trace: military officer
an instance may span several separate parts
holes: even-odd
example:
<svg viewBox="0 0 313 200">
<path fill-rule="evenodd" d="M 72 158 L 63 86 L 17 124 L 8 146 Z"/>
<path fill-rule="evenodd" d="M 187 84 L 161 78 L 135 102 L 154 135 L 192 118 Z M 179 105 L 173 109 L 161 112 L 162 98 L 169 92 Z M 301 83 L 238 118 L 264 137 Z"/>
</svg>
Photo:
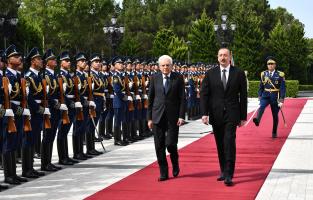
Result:
<svg viewBox="0 0 313 200">
<path fill-rule="evenodd" d="M 70 76 L 71 59 L 68 51 L 64 51 L 59 55 L 60 67 L 60 72 L 59 77 L 62 78 L 63 82 L 63 88 L 65 92 L 65 103 L 68 108 L 68 114 L 70 122 L 71 123 L 64 124 L 66 123 L 60 123 L 57 134 L 57 144 L 59 159 L 59 164 L 64 165 L 72 165 L 76 163 L 78 163 L 78 161 L 73 159 L 69 157 L 68 150 L 68 141 L 67 137 L 71 127 L 74 122 L 76 113 L 76 109 L 78 109 L 82 108 L 82 106 L 81 102 L 75 102 L 74 87 L 73 81 L 71 75 Z"/>
<path fill-rule="evenodd" d="M 45 70 L 45 77 L 47 84 L 49 88 L 49 97 L 48 99 L 49 109 L 51 113 L 50 122 L 51 120 L 51 128 L 44 131 L 43 136 L 41 150 L 41 170 L 46 171 L 56 171 L 62 168 L 51 163 L 52 159 L 53 148 L 53 144 L 55 139 L 58 127 L 61 122 L 61 112 L 69 110 L 65 104 L 60 103 L 59 99 L 61 94 L 60 89 L 58 82 L 58 76 L 55 70 L 57 66 L 57 58 L 52 49 L 47 49 L 43 57 L 44 63 L 46 65 Z"/>
<path fill-rule="evenodd" d="M 87 58 L 85 53 L 84 52 L 80 52 L 75 56 L 76 60 L 76 75 L 79 79 L 80 88 L 79 92 L 81 99 L 81 100 L 83 107 L 83 119 L 82 121 L 76 120 L 75 124 L 74 125 L 75 135 L 74 139 L 73 144 L 74 159 L 83 160 L 93 157 L 84 153 L 83 144 L 84 139 L 85 141 L 85 135 L 87 138 L 89 134 L 90 135 L 86 130 L 87 126 L 87 122 L 89 118 L 89 108 L 93 108 L 96 106 L 95 105 L 94 101 L 88 101 L 88 89 L 87 78 L 88 74 L 84 71 L 87 66 Z M 89 142 L 92 141 L 91 139 Z"/>
<path fill-rule="evenodd" d="M 260 82 L 259 88 L 258 95 L 260 102 L 260 106 L 257 117 L 252 120 L 256 126 L 259 126 L 265 108 L 269 105 L 271 106 L 273 120 L 272 137 L 275 138 L 277 137 L 278 115 L 278 113 L 281 108 L 284 101 L 286 91 L 285 86 L 285 76 L 283 72 L 276 70 L 276 59 L 273 57 L 268 57 L 266 60 L 268 70 L 262 72 Z"/>
<path fill-rule="evenodd" d="M 87 130 L 88 134 L 86 139 L 87 153 L 87 154 L 92 155 L 99 155 L 103 153 L 98 151 L 95 148 L 95 133 L 97 132 L 96 128 L 102 111 L 106 110 L 105 103 L 105 95 L 104 90 L 105 86 L 101 78 L 99 73 L 101 69 L 101 58 L 99 54 L 93 54 L 90 58 L 90 75 L 92 79 L 93 91 L 93 98 L 96 115 L 95 117 L 91 116 L 88 120 Z M 91 100 L 90 98 L 89 101 Z"/>
<path fill-rule="evenodd" d="M 129 143 L 125 140 L 127 136 L 123 134 L 123 141 L 121 138 L 122 132 L 121 134 L 122 123 L 124 119 L 126 111 L 127 96 L 125 94 L 124 81 L 123 72 L 124 68 L 123 61 L 120 57 L 115 57 L 112 62 L 114 66 L 115 70 L 115 74 L 113 76 L 113 83 L 114 97 L 113 101 L 114 115 L 114 145 L 124 146 L 128 144 Z"/>
</svg>

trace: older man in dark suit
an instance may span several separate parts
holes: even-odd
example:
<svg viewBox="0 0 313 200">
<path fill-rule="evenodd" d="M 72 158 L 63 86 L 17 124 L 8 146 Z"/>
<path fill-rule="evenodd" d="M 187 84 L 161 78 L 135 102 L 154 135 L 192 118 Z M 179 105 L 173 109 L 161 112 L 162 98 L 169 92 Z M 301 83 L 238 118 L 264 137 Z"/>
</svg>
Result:
<svg viewBox="0 0 313 200">
<path fill-rule="evenodd" d="M 229 186 L 233 185 L 232 178 L 234 173 L 236 153 L 236 145 L 235 141 L 236 135 L 236 130 L 237 126 L 241 126 L 245 123 L 247 116 L 247 83 L 245 73 L 238 68 L 230 65 L 230 51 L 226 48 L 221 48 L 218 52 L 218 56 L 219 66 L 209 70 L 206 74 L 202 83 L 201 94 L 202 123 L 206 124 L 210 123 L 213 127 L 214 135 L 216 142 L 221 173 L 217 180 L 220 181 L 224 181 L 225 185 Z"/>
<path fill-rule="evenodd" d="M 180 171 L 178 159 L 178 153 L 177 149 L 179 126 L 183 125 L 184 121 L 183 119 L 185 114 L 184 109 L 184 81 L 182 76 L 176 72 L 172 72 L 172 57 L 163 54 L 158 61 L 161 73 L 158 73 L 152 76 L 149 89 L 149 103 L 147 116 L 148 120 L 148 125 L 154 134 L 155 148 L 160 171 L 159 181 L 164 181 L 168 179 L 168 164 L 166 158 L 166 148 L 170 154 L 170 156 L 173 168 L 173 176 L 177 177 Z"/>
</svg>

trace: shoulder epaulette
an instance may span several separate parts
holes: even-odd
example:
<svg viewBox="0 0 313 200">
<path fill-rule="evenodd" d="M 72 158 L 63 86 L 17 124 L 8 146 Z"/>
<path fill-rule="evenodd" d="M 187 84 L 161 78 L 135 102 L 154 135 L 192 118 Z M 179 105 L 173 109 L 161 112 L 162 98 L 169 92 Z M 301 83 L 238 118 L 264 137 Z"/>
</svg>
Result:
<svg viewBox="0 0 313 200">
<path fill-rule="evenodd" d="M 284 72 L 278 71 L 279 72 L 279 76 L 284 77 L 285 76 Z"/>
</svg>

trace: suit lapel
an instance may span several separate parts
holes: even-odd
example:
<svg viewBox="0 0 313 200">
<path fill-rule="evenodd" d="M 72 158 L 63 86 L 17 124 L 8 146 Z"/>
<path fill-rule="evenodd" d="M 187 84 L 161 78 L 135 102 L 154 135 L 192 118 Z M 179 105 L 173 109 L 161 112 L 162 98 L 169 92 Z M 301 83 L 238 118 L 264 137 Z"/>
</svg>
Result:
<svg viewBox="0 0 313 200">
<path fill-rule="evenodd" d="M 220 67 L 216 67 L 215 74 L 216 80 L 219 86 L 223 91 L 224 89 L 223 84 L 221 78 L 221 72 Z"/>
<path fill-rule="evenodd" d="M 229 89 L 230 85 L 231 82 L 234 76 L 234 67 L 232 66 L 230 66 L 230 69 L 228 78 L 226 88 L 225 92 L 226 91 Z"/>
<path fill-rule="evenodd" d="M 173 83 L 175 76 L 174 78 L 174 74 L 175 73 L 171 72 L 169 80 L 170 80 L 169 85 L 169 89 L 166 95 L 171 91 Z"/>
</svg>

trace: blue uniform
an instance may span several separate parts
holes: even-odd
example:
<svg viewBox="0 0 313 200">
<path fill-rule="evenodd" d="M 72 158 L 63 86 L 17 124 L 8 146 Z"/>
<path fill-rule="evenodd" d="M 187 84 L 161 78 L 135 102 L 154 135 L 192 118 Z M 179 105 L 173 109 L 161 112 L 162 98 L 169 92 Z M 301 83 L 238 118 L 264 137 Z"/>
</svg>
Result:
<svg viewBox="0 0 313 200">
<path fill-rule="evenodd" d="M 261 74 L 260 84 L 259 87 L 258 94 L 260 101 L 260 107 L 259 109 L 257 118 L 254 119 L 254 123 L 258 126 L 261 120 L 261 118 L 266 107 L 269 105 L 271 106 L 272 115 L 273 119 L 273 127 L 272 131 L 273 137 L 276 137 L 277 133 L 278 119 L 278 115 L 279 109 L 278 102 L 284 100 L 286 92 L 285 83 L 284 73 L 276 70 L 271 75 L 269 71 L 263 71 Z"/>
</svg>

